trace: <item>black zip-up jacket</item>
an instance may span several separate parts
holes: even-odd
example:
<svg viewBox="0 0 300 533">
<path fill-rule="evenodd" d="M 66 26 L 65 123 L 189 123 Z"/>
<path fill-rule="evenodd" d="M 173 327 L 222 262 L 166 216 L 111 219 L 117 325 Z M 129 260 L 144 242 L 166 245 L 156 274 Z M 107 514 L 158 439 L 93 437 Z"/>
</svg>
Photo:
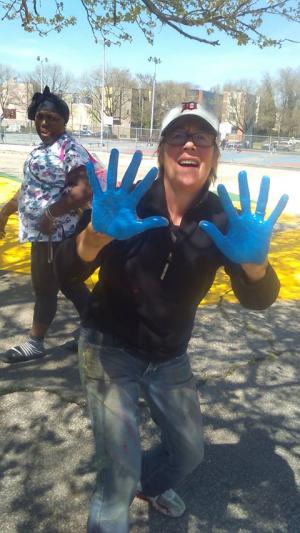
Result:
<svg viewBox="0 0 300 533">
<path fill-rule="evenodd" d="M 150 230 L 124 241 L 115 240 L 105 246 L 92 263 L 83 262 L 77 254 L 75 236 L 62 242 L 55 257 L 56 271 L 61 285 L 76 279 L 85 279 L 100 265 L 99 279 L 92 292 L 89 305 L 83 318 L 83 326 L 94 328 L 115 338 L 139 357 L 154 362 L 176 357 L 186 350 L 191 334 L 198 304 L 205 296 L 213 283 L 217 269 L 223 265 L 226 272 L 230 277 L 233 290 L 240 303 L 246 308 L 260 310 L 268 307 L 274 302 L 278 294 L 280 285 L 276 274 L 269 264 L 264 279 L 253 283 L 248 281 L 240 266 L 231 262 L 223 256 L 208 236 L 198 226 L 199 221 L 204 219 L 213 222 L 221 231 L 226 232 L 226 217 L 219 199 L 215 194 L 204 190 L 183 217 L 180 227 L 170 224 L 168 227 Z M 162 179 L 157 179 L 139 203 L 137 212 L 140 218 L 156 215 L 161 215 L 169 219 Z M 90 211 L 85 213 L 78 227 L 77 234 L 89 223 Z"/>
</svg>

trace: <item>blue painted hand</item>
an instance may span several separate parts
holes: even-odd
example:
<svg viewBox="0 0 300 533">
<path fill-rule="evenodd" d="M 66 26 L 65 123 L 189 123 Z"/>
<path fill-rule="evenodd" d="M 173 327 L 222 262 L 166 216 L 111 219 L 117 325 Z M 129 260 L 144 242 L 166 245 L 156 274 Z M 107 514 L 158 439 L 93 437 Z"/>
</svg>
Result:
<svg viewBox="0 0 300 533">
<path fill-rule="evenodd" d="M 95 231 L 120 240 L 127 239 L 149 229 L 168 226 L 168 220 L 162 217 L 154 216 L 143 219 L 138 218 L 136 212 L 136 207 L 142 197 L 151 186 L 157 174 L 157 168 L 152 168 L 145 177 L 137 186 L 133 188 L 133 183 L 137 173 L 142 157 L 141 152 L 136 151 L 126 171 L 120 187 L 116 187 L 119 152 L 115 148 L 111 152 L 107 174 L 107 186 L 106 191 L 102 190 L 94 170 L 94 166 L 92 162 L 88 162 L 86 166 L 89 179 L 93 191 L 92 210 L 92 225 Z"/>
<path fill-rule="evenodd" d="M 264 220 L 268 197 L 270 181 L 269 176 L 264 176 L 261 181 L 259 196 L 257 202 L 255 213 L 252 215 L 250 197 L 246 172 L 242 171 L 238 174 L 241 210 L 241 214 L 238 214 L 232 203 L 224 185 L 218 185 L 218 193 L 224 209 L 228 218 L 228 230 L 225 236 L 217 229 L 215 225 L 207 221 L 201 221 L 199 225 L 211 238 L 223 254 L 232 261 L 239 264 L 244 264 L 248 263 L 261 264 L 265 262 L 268 253 L 273 227 L 286 205 L 288 200 L 288 195 L 283 195 L 267 220 Z"/>
</svg>

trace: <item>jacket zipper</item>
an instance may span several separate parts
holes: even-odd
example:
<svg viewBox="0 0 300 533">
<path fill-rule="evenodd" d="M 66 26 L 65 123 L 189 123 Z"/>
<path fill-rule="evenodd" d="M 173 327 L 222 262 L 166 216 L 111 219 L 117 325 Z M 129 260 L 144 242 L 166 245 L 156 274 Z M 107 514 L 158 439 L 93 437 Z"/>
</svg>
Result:
<svg viewBox="0 0 300 533">
<path fill-rule="evenodd" d="M 160 278 L 160 280 L 164 280 L 170 265 L 173 259 L 174 251 L 171 251 L 168 256 L 165 264 L 162 271 Z M 173 244 L 173 249 L 174 249 L 177 238 L 175 233 L 172 230 L 171 232 L 171 236 Z"/>
<path fill-rule="evenodd" d="M 173 252 L 170 252 L 168 256 L 167 260 L 162 271 L 160 278 L 160 280 L 162 280 L 164 279 L 170 265 L 173 258 Z"/>
</svg>

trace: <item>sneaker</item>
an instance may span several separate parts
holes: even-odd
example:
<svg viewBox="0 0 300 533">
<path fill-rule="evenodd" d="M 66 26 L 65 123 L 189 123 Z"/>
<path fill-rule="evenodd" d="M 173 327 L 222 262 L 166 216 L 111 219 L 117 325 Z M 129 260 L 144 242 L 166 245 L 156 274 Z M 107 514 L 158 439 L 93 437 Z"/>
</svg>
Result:
<svg viewBox="0 0 300 533">
<path fill-rule="evenodd" d="M 80 334 L 80 328 L 77 328 L 73 333 L 73 339 L 70 340 L 66 342 L 65 346 L 68 350 L 77 352 L 78 350 L 78 345 Z"/>
<path fill-rule="evenodd" d="M 141 485 L 139 483 L 137 488 L 136 497 L 143 500 L 148 501 L 152 505 L 154 509 L 163 514 L 169 517 L 176 518 L 180 517 L 184 514 L 186 507 L 184 502 L 179 496 L 173 489 L 169 489 L 157 496 L 153 497 L 147 496 L 143 494 Z"/>
<path fill-rule="evenodd" d="M 66 342 L 64 346 L 68 351 L 72 351 L 77 352 L 78 350 L 78 340 L 74 338 L 73 340 L 70 340 Z"/>
<path fill-rule="evenodd" d="M 25 342 L 8 350 L 4 353 L 0 355 L 1 360 L 7 363 L 15 363 L 33 360 L 41 358 L 45 356 L 46 352 L 44 348 L 43 341 L 29 338 Z"/>
</svg>

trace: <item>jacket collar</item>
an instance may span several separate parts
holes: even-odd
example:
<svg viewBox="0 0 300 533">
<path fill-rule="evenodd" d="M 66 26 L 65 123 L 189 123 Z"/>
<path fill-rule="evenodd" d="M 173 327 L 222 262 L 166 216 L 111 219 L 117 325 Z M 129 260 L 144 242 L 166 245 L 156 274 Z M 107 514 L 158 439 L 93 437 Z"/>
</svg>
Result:
<svg viewBox="0 0 300 533">
<path fill-rule="evenodd" d="M 138 214 L 143 217 L 156 215 L 163 216 L 169 219 L 169 215 L 166 200 L 163 178 L 159 177 L 154 182 L 149 190 L 142 199 L 138 207 Z M 208 196 L 209 183 L 206 183 L 194 200 L 184 216 L 184 218 L 191 218 L 197 209 L 198 212 L 200 206 L 204 203 Z"/>
</svg>

